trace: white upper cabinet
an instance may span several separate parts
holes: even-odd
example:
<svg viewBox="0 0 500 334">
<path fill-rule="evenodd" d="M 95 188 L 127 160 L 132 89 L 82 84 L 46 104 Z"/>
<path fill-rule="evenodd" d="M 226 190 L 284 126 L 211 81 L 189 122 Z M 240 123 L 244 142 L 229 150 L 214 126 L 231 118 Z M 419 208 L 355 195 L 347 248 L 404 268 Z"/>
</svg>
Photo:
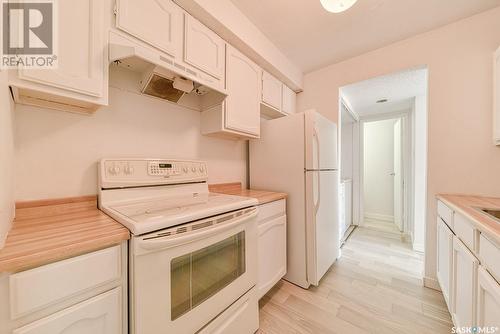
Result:
<svg viewBox="0 0 500 334">
<path fill-rule="evenodd" d="M 261 83 L 261 69 L 254 63 L 240 52 L 233 47 L 228 45 L 226 56 L 226 87 L 229 94 L 225 102 L 225 127 L 230 130 L 243 133 L 252 136 L 260 136 L 260 105 Z"/>
<path fill-rule="evenodd" d="M 493 113 L 494 123 L 493 121 L 494 127 L 494 131 L 493 129 L 494 137 L 494 141 L 496 145 L 500 145 L 500 48 L 498 48 L 494 55 L 494 86 L 493 84 L 494 90 L 494 108 Z"/>
<path fill-rule="evenodd" d="M 225 41 L 212 31 L 190 15 L 186 13 L 184 15 L 184 61 L 189 64 L 219 79 L 223 78 L 225 66 Z"/>
<path fill-rule="evenodd" d="M 282 104 L 282 90 L 283 84 L 277 79 L 268 73 L 263 70 L 262 79 L 262 102 L 278 110 L 281 110 Z"/>
<path fill-rule="evenodd" d="M 282 111 L 287 114 L 292 114 L 296 112 L 296 93 L 288 87 L 285 85 L 283 85 L 283 96 L 282 107 Z"/>
<path fill-rule="evenodd" d="M 104 2 L 100 0 L 77 0 L 73 1 L 59 1 L 57 11 L 58 18 L 57 41 L 58 47 L 56 53 L 58 57 L 58 67 L 53 69 L 19 69 L 18 73 L 12 73 L 9 78 L 9 84 L 13 87 L 15 102 L 38 105 L 51 108 L 76 111 L 80 108 L 85 109 L 107 104 L 108 81 L 107 76 L 108 67 L 107 56 L 107 42 L 104 24 L 105 16 Z"/>
<path fill-rule="evenodd" d="M 178 50 L 179 44 L 177 39 L 182 37 L 180 29 L 182 17 L 180 8 L 170 0 L 117 0 L 117 5 L 116 10 L 117 18 L 116 23 L 118 28 L 157 48 L 175 58 L 178 56 L 180 50 Z"/>
</svg>

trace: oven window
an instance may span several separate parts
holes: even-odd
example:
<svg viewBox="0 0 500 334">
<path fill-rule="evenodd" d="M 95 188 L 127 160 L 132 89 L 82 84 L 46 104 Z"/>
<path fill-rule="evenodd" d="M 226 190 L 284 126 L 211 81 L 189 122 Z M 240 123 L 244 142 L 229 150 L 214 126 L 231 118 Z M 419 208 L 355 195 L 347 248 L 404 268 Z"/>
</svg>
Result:
<svg viewBox="0 0 500 334">
<path fill-rule="evenodd" d="M 235 280 L 245 272 L 245 231 L 239 233 L 215 244 L 185 255 L 175 258 L 171 262 L 171 320 L 174 320 L 186 313 L 212 296 Z"/>
</svg>

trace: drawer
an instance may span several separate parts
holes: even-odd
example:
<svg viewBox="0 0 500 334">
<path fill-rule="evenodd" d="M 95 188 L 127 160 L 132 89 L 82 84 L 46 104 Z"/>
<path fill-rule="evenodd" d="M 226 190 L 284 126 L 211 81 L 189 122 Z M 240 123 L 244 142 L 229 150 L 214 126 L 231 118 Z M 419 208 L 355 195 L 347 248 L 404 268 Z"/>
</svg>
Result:
<svg viewBox="0 0 500 334">
<path fill-rule="evenodd" d="M 112 290 L 80 303 L 49 316 L 17 329 L 13 331 L 13 334 L 43 334 L 76 333 L 109 334 L 122 334 L 122 316 L 121 293 L 121 288 L 116 288 Z"/>
<path fill-rule="evenodd" d="M 451 209 L 445 204 L 442 201 L 438 200 L 437 203 L 437 210 L 438 214 L 445 222 L 452 230 L 453 228 L 453 215 L 454 213 L 452 209 Z"/>
<path fill-rule="evenodd" d="M 500 250 L 495 244 L 489 241 L 482 233 L 479 238 L 479 255 L 482 265 L 486 267 L 489 272 L 500 282 Z"/>
<path fill-rule="evenodd" d="M 475 240 L 475 235 L 476 231 L 471 222 L 466 218 L 460 214 L 456 213 L 454 216 L 453 225 L 453 229 L 455 233 L 469 249 L 473 252 L 477 252 Z"/>
<path fill-rule="evenodd" d="M 259 225 L 269 220 L 269 219 L 283 215 L 286 213 L 286 203 L 285 199 L 281 199 L 283 200 L 280 200 L 264 204 L 259 206 L 259 213 L 257 218 L 258 222 Z"/>
<path fill-rule="evenodd" d="M 68 259 L 10 275 L 9 279 L 10 293 L 10 302 L 11 318 L 15 319 L 49 305 L 109 282 L 119 279 L 121 275 L 121 246 L 114 246 L 109 248 Z"/>
</svg>

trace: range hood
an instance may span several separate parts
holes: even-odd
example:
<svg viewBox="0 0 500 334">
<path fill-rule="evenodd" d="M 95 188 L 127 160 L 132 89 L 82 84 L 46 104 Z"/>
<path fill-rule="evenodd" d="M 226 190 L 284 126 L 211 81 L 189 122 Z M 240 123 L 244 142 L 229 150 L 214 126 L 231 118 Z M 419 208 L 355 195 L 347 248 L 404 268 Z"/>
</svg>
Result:
<svg viewBox="0 0 500 334">
<path fill-rule="evenodd" d="M 124 36 L 114 32 L 110 32 L 109 53 L 110 62 L 113 62 L 119 66 L 141 73 L 141 79 L 139 88 L 142 94 L 147 95 L 177 103 L 183 98 L 188 97 L 192 99 L 195 97 L 199 99 L 199 110 L 202 111 L 222 103 L 227 96 L 227 92 L 216 85 L 213 85 L 203 78 L 203 73 L 163 56 L 160 52 Z"/>
</svg>

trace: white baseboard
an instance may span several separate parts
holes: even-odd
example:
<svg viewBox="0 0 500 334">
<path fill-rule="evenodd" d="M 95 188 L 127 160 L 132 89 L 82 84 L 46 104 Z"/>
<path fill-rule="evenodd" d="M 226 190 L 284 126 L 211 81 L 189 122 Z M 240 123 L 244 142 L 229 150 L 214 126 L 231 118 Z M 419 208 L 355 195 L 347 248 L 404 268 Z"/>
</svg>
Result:
<svg viewBox="0 0 500 334">
<path fill-rule="evenodd" d="M 374 213 L 366 213 L 364 214 L 365 218 L 370 219 L 386 221 L 390 222 L 394 222 L 394 216 L 380 214 Z"/>
<path fill-rule="evenodd" d="M 422 243 L 413 243 L 412 246 L 413 246 L 413 250 L 417 252 L 424 253 L 425 253 L 425 245 Z"/>
<path fill-rule="evenodd" d="M 428 277 L 424 277 L 423 280 L 424 286 L 428 288 L 435 289 L 433 290 L 441 291 L 441 289 L 438 280 L 433 278 Z"/>
</svg>

